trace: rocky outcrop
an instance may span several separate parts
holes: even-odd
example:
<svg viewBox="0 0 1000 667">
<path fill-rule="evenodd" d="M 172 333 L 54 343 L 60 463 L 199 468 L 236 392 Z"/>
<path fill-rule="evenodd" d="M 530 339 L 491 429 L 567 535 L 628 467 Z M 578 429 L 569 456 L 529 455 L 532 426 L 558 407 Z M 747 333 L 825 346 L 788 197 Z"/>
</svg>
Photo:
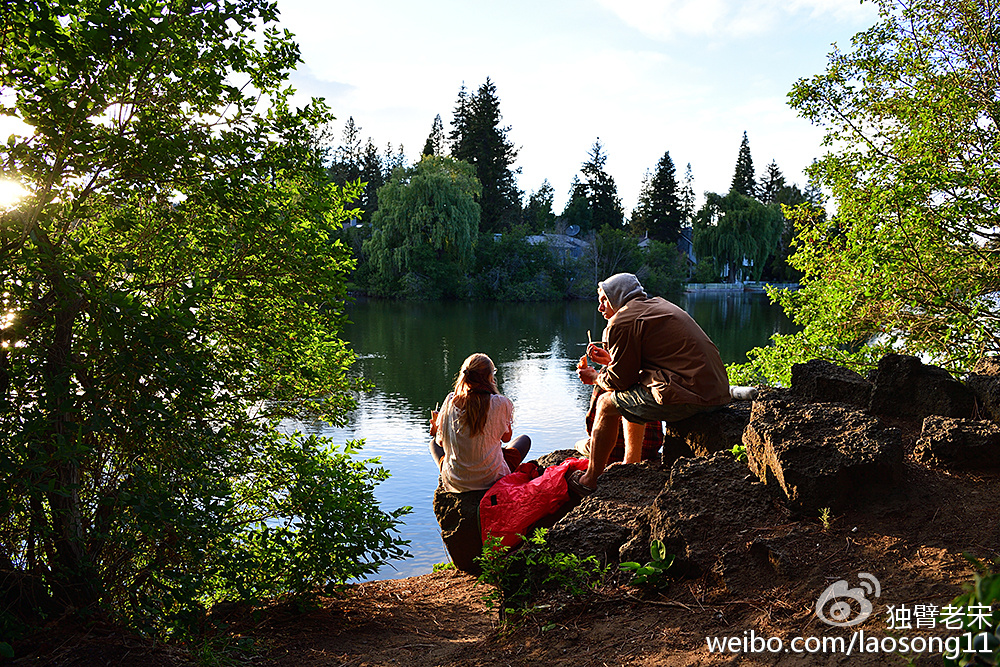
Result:
<svg viewBox="0 0 1000 667">
<path fill-rule="evenodd" d="M 979 361 L 965 382 L 966 386 L 972 391 L 976 398 L 979 418 L 991 420 L 1000 425 L 1000 357 L 988 357 Z"/>
<path fill-rule="evenodd" d="M 932 466 L 953 469 L 966 469 L 989 468 L 1000 466 L 1000 426 L 986 421 L 931 416 L 924 420 L 921 435 L 914 449 L 914 458 L 921 463 Z"/>
<path fill-rule="evenodd" d="M 672 466 L 667 487 L 656 497 L 648 516 L 649 534 L 638 533 L 621 549 L 621 560 L 647 561 L 650 539 L 662 539 L 668 552 L 677 556 L 674 566 L 677 573 L 695 574 L 712 569 L 725 552 L 741 549 L 746 538 L 741 535 L 746 529 L 785 519 L 786 513 L 776 508 L 775 499 L 765 486 L 751 474 L 745 463 L 738 461 L 728 452 L 719 452 L 710 457 L 680 459 Z"/>
<path fill-rule="evenodd" d="M 831 402 L 846 403 L 864 409 L 869 406 L 873 384 L 856 372 L 823 360 L 815 359 L 803 364 L 793 364 L 791 372 L 791 389 L 794 394 L 807 400 L 818 402 Z"/>
<path fill-rule="evenodd" d="M 900 434 L 896 429 L 886 428 L 875 418 L 854 407 L 842 404 L 814 404 L 780 396 L 754 403 L 750 421 L 744 433 L 744 441 L 751 470 L 766 484 L 779 486 L 786 497 L 789 510 L 813 514 L 822 508 L 840 509 L 851 503 L 856 496 L 872 487 L 895 483 L 902 477 L 902 448 Z"/>
<path fill-rule="evenodd" d="M 618 563 L 621 546 L 635 533 L 648 532 L 650 506 L 664 488 L 670 473 L 656 462 L 643 463 L 614 465 L 606 469 L 596 490 L 554 525 L 547 534 L 547 543 L 556 551 L 572 552 L 582 557 L 594 555 L 603 563 Z M 648 539 L 645 547 L 648 555 Z"/>
<path fill-rule="evenodd" d="M 729 450 L 742 443 L 743 430 L 749 421 L 751 405 L 751 401 L 735 401 L 725 407 L 710 413 L 704 413 L 676 422 L 666 422 L 661 462 L 668 467 L 681 457 L 701 456 L 706 457 L 720 451 Z"/>
<path fill-rule="evenodd" d="M 869 407 L 869 413 L 881 416 L 922 419 L 931 415 L 964 418 L 972 418 L 976 399 L 972 391 L 940 367 L 925 365 L 916 357 L 890 353 L 882 358 L 872 376 L 873 385 Z"/>
</svg>

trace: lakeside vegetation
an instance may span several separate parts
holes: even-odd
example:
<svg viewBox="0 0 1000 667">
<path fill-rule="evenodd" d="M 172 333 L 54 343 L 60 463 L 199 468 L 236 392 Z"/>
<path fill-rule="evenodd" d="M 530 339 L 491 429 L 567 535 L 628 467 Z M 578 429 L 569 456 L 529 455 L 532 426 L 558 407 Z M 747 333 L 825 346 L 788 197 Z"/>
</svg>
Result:
<svg viewBox="0 0 1000 667">
<path fill-rule="evenodd" d="M 599 140 L 593 144 L 563 212 L 555 215 L 546 183 L 525 199 L 516 186 L 515 151 L 500 123 L 499 98 L 489 79 L 474 93 L 460 90 L 449 136 L 436 118 L 421 159 L 410 166 L 400 152 L 361 145 L 357 128 L 331 153 L 322 131 L 333 119 L 323 101 L 292 109 L 286 80 L 300 56 L 291 35 L 277 28 L 277 6 L 264 0 L 123 2 L 20 0 L 0 14 L 0 112 L 25 120 L 36 132 L 0 146 L 3 174 L 30 194 L 0 212 L 0 504 L 0 651 L 9 651 L 9 639 L 58 617 L 105 618 L 155 636 L 183 639 L 204 630 L 204 611 L 217 602 L 304 597 L 333 588 L 406 552 L 394 529 L 407 509 L 379 510 L 371 490 L 387 472 L 350 456 L 358 446 L 279 434 L 278 419 L 318 414 L 337 424 L 352 405 L 351 350 L 340 338 L 348 282 L 375 295 L 418 298 L 545 299 L 592 294 L 595 277 L 633 270 L 655 291 L 667 292 L 691 271 L 703 281 L 745 270 L 753 277 L 799 278 L 803 290 L 774 294 L 802 331 L 775 339 L 738 370 L 747 382 L 786 382 L 792 363 L 818 357 L 863 371 L 888 350 L 920 354 L 958 374 L 983 356 L 1000 355 L 1000 176 L 996 65 L 1000 60 L 996 10 L 980 0 L 879 0 L 879 24 L 855 37 L 851 50 L 832 52 L 826 73 L 796 83 L 789 101 L 803 116 L 826 127 L 829 152 L 815 163 L 806 192 L 783 185 L 777 165 L 755 178 L 747 140 L 740 146 L 732 187 L 694 211 L 690 170 L 679 185 L 668 150 L 653 169 L 627 222 Z M 528 237 L 573 228 L 593 249 L 579 258 L 560 258 Z M 675 247 L 687 222 L 698 262 L 693 268 Z M 826 216 L 816 188 L 831 194 L 837 212 Z"/>
</svg>

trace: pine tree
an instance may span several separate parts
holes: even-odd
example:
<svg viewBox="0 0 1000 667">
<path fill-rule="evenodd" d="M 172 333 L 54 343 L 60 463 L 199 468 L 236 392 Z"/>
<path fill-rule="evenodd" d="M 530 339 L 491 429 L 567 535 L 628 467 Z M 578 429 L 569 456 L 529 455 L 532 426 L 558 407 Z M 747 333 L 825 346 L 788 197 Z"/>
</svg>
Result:
<svg viewBox="0 0 1000 667">
<path fill-rule="evenodd" d="M 668 150 L 660 159 L 652 176 L 644 185 L 643 192 L 640 196 L 639 209 L 645 232 L 653 239 L 669 243 L 676 243 L 680 235 L 680 229 L 684 220 L 684 215 L 675 173 L 675 167 Z"/>
<path fill-rule="evenodd" d="M 516 222 L 520 215 L 521 194 L 516 185 L 514 165 L 518 151 L 507 136 L 511 128 L 500 125 L 502 118 L 495 84 L 488 78 L 473 96 L 469 96 L 463 84 L 457 101 L 450 136 L 452 157 L 473 164 L 482 187 L 480 202 L 481 210 L 481 230 L 488 233 L 502 232 Z"/>
<path fill-rule="evenodd" d="M 524 208 L 523 215 L 524 224 L 533 232 L 542 232 L 550 229 L 554 226 L 555 218 L 552 208 L 554 201 L 554 190 L 549 180 L 545 179 L 536 191 L 530 195 Z"/>
<path fill-rule="evenodd" d="M 776 203 L 780 192 L 785 186 L 785 180 L 783 175 L 773 159 L 768 166 L 766 172 L 760 177 L 759 193 L 761 202 L 767 204 Z"/>
<path fill-rule="evenodd" d="M 687 162 L 683 185 L 680 187 L 680 203 L 682 214 L 682 227 L 686 226 L 690 226 L 695 212 L 695 195 L 693 187 L 693 176 L 691 164 Z"/>
<path fill-rule="evenodd" d="M 591 224 L 595 230 L 607 226 L 620 230 L 623 223 L 623 212 L 615 181 L 605 170 L 605 166 L 607 158 L 599 138 L 597 138 L 588 156 L 588 161 L 583 164 L 581 171 L 585 178 L 586 194 L 592 216 Z"/>
<path fill-rule="evenodd" d="M 756 198 L 756 187 L 753 164 L 746 132 L 744 132 L 738 155 L 735 171 L 730 190 L 751 198 Z"/>
<path fill-rule="evenodd" d="M 442 117 L 438 114 L 435 118 L 432 124 L 432 128 L 423 148 L 422 155 L 443 156 L 445 152 L 446 144 L 446 139 L 444 133 Z"/>
</svg>

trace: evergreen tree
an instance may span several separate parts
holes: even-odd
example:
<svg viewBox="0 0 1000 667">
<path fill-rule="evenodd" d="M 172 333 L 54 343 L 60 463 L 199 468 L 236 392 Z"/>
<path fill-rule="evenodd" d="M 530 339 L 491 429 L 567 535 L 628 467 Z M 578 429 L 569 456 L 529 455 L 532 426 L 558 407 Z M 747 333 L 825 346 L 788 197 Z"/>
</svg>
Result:
<svg viewBox="0 0 1000 667">
<path fill-rule="evenodd" d="M 568 201 L 560 217 L 561 224 L 568 228 L 575 225 L 580 231 L 585 232 L 592 229 L 592 220 L 593 216 L 587 194 L 587 185 L 580 181 L 579 176 L 574 176 L 570 189 Z"/>
<path fill-rule="evenodd" d="M 432 128 L 423 148 L 422 155 L 443 156 L 445 152 L 446 144 L 446 139 L 444 134 L 443 123 L 440 114 L 437 114 L 432 124 Z"/>
<path fill-rule="evenodd" d="M 384 156 L 380 155 L 370 136 L 362 148 L 361 129 L 350 116 L 344 127 L 341 143 L 333 152 L 332 160 L 327 171 L 332 182 L 342 186 L 360 181 L 363 187 L 356 212 L 359 220 L 370 221 L 378 208 L 377 191 L 385 184 L 393 169 L 406 163 L 401 145 L 395 152 L 391 143 L 386 146 Z"/>
<path fill-rule="evenodd" d="M 683 209 L 675 174 L 675 167 L 668 150 L 660 159 L 651 178 L 645 180 L 637 208 L 643 232 L 648 232 L 649 237 L 666 243 L 676 243 L 680 235 L 680 229 L 683 223 Z"/>
<path fill-rule="evenodd" d="M 588 156 L 588 160 L 582 165 L 581 172 L 585 178 L 585 190 L 591 213 L 591 225 L 596 229 L 607 227 L 618 229 L 622 228 L 624 215 L 614 179 L 605 169 L 607 157 L 599 138 L 597 138 Z"/>
<path fill-rule="evenodd" d="M 477 177 L 482 187 L 482 193 L 480 198 L 482 231 L 489 233 L 502 232 L 516 222 L 520 216 L 520 206 L 521 194 L 516 185 L 514 165 L 518 151 L 507 135 L 511 128 L 500 125 L 502 118 L 495 84 L 488 78 L 473 96 L 468 95 L 463 83 L 456 105 L 450 137 L 452 157 L 469 163 L 475 168 Z"/>
<path fill-rule="evenodd" d="M 682 215 L 682 227 L 691 225 L 691 222 L 695 213 L 695 195 L 693 187 L 693 176 L 691 164 L 687 162 L 683 184 L 681 187 L 679 196 Z"/>
<path fill-rule="evenodd" d="M 629 226 L 634 236 L 639 237 L 645 236 L 649 232 L 648 215 L 651 205 L 651 185 L 652 175 L 648 168 L 644 173 L 636 206 L 629 221 Z"/>
<path fill-rule="evenodd" d="M 556 217 L 552 209 L 554 201 L 554 190 L 550 182 L 546 178 L 536 191 L 531 194 L 524 209 L 523 220 L 528 229 L 534 232 L 542 232 L 553 228 Z"/>
<path fill-rule="evenodd" d="M 786 187 L 784 177 L 774 160 L 768 165 L 766 172 L 760 177 L 759 194 L 759 198 L 762 203 L 767 204 L 776 203 L 782 189 Z"/>
<path fill-rule="evenodd" d="M 747 136 L 746 132 L 744 132 L 737 159 L 735 171 L 730 190 L 734 191 L 747 197 L 756 198 L 756 187 L 754 169 Z"/>
</svg>

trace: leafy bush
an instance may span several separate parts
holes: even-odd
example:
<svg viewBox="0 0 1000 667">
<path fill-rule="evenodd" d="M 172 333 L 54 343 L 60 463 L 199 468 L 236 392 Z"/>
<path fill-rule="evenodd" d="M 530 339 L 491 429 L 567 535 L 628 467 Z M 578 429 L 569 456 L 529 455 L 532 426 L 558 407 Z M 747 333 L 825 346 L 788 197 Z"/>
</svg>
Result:
<svg viewBox="0 0 1000 667">
<path fill-rule="evenodd" d="M 484 546 L 482 555 L 476 559 L 483 569 L 476 583 L 495 587 L 483 598 L 489 603 L 497 605 L 501 622 L 505 622 L 508 615 L 522 610 L 542 590 L 563 590 L 574 596 L 583 595 L 603 579 L 607 569 L 593 556 L 582 558 L 574 554 L 552 552 L 545 540 L 546 529 L 537 529 L 534 534 L 516 549 L 503 546 L 499 538 L 490 538 Z"/>
<path fill-rule="evenodd" d="M 644 565 L 631 561 L 623 562 L 618 566 L 622 569 L 633 573 L 633 577 L 630 583 L 637 586 L 651 585 L 657 588 L 665 587 L 669 582 L 666 574 L 675 559 L 674 555 L 667 554 L 665 544 L 660 540 L 651 540 L 650 549 L 651 560 Z"/>
<path fill-rule="evenodd" d="M 964 667 L 972 665 L 987 667 L 1000 664 L 1000 577 L 1000 559 L 990 566 L 966 554 L 963 554 L 975 569 L 973 581 L 965 585 L 966 592 L 954 599 L 941 613 L 946 613 L 953 610 L 956 616 L 962 619 L 962 631 L 972 638 L 972 651 L 966 651 L 954 658 L 944 657 L 945 667 Z"/>
</svg>

